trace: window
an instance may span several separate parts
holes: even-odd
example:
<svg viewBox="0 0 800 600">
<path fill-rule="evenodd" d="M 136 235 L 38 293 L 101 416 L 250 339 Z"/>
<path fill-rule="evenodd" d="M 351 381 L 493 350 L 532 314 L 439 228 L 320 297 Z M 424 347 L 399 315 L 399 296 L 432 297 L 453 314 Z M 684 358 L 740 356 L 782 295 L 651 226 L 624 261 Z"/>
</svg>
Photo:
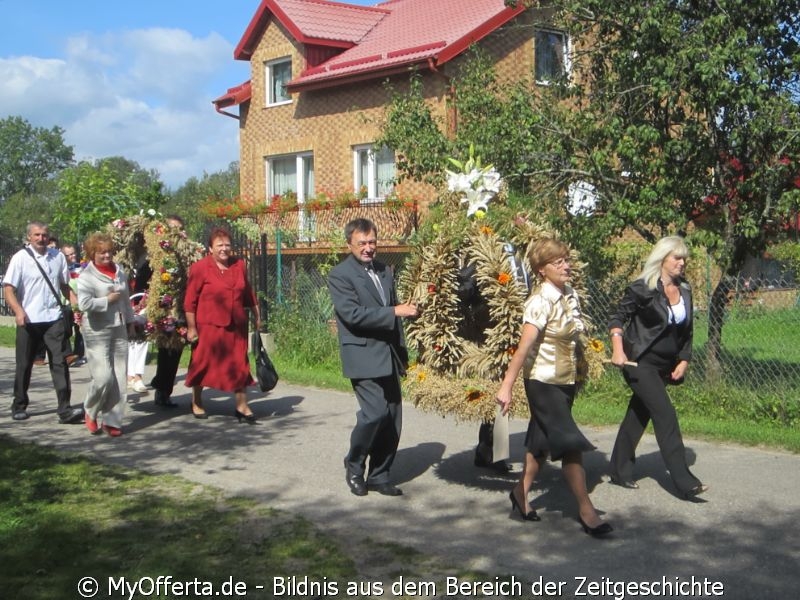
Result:
<svg viewBox="0 0 800 600">
<path fill-rule="evenodd" d="M 367 201 L 381 201 L 394 190 L 395 162 L 394 152 L 385 146 L 376 151 L 372 146 L 356 146 L 354 150 L 354 189 L 358 191 L 364 189 L 367 193 Z"/>
<path fill-rule="evenodd" d="M 307 198 L 311 198 L 314 194 L 314 162 L 312 153 L 301 153 L 297 154 L 271 157 L 266 159 L 267 181 L 267 197 L 271 199 L 276 196 L 292 193 L 296 194 L 298 204 L 302 205 Z M 316 217 L 307 215 L 302 210 L 299 214 L 299 236 L 302 241 L 314 240 L 316 231 Z"/>
<path fill-rule="evenodd" d="M 267 62 L 265 66 L 266 74 L 265 78 L 267 87 L 266 93 L 267 105 L 276 105 L 291 102 L 291 98 L 286 89 L 287 84 L 291 78 L 291 58 L 283 58 L 278 60 Z"/>
<path fill-rule="evenodd" d="M 545 83 L 562 78 L 569 74 L 569 57 L 568 38 L 564 32 L 549 30 L 537 30 L 535 36 L 534 59 L 535 78 L 538 83 Z"/>
</svg>

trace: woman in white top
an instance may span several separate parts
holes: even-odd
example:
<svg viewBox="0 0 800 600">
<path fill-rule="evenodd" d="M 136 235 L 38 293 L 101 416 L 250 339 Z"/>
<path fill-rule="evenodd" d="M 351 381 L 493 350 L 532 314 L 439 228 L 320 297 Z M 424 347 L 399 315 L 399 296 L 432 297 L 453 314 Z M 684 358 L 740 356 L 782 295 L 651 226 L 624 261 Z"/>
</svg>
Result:
<svg viewBox="0 0 800 600">
<path fill-rule="evenodd" d="M 509 495 L 512 506 L 526 521 L 539 521 L 539 515 L 528 505 L 527 496 L 542 464 L 549 454 L 552 460 L 561 460 L 564 477 L 578 504 L 578 519 L 584 531 L 593 536 L 606 535 L 613 530 L 610 524 L 601 520 L 589 497 L 581 453 L 595 449 L 577 427 L 571 412 L 576 390 L 578 338 L 585 328 L 576 292 L 567 284 L 571 276 L 569 249 L 563 242 L 553 239 L 542 239 L 533 246 L 528 256 L 532 271 L 538 275 L 539 283 L 525 303 L 522 332 L 518 345 L 497 394 L 497 400 L 505 415 L 513 402 L 512 389 L 519 372 L 523 370 L 524 384 L 531 415 L 525 443 L 527 450 L 522 475 Z"/>
<path fill-rule="evenodd" d="M 102 421 L 102 430 L 114 437 L 121 435 L 126 385 L 128 350 L 128 337 L 134 333 L 134 317 L 130 302 L 127 279 L 121 268 L 113 262 L 114 244 L 110 235 L 96 232 L 88 237 L 84 246 L 86 255 L 90 261 L 77 280 L 78 307 L 82 314 L 82 326 L 86 350 L 87 362 L 91 377 L 84 404 L 86 426 L 92 434 L 100 432 L 98 421 Z"/>
</svg>

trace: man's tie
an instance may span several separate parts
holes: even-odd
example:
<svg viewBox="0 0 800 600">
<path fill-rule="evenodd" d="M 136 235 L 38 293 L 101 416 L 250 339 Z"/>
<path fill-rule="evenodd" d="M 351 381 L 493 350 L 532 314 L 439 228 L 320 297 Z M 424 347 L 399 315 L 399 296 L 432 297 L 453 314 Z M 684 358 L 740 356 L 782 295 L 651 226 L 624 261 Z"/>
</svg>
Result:
<svg viewBox="0 0 800 600">
<path fill-rule="evenodd" d="M 385 306 L 387 303 L 385 293 L 379 278 L 373 267 L 372 263 L 368 263 L 366 266 L 366 269 L 369 275 L 378 291 L 383 305 Z"/>
</svg>

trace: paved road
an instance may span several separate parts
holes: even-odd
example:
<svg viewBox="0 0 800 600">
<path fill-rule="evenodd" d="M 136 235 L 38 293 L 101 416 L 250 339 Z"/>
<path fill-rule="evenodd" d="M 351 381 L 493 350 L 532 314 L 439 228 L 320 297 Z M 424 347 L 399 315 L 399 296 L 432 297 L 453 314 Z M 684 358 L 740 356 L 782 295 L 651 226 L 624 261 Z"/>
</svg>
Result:
<svg viewBox="0 0 800 600">
<path fill-rule="evenodd" d="M 610 539 L 594 540 L 582 533 L 575 519 L 576 510 L 556 467 L 546 467 L 536 488 L 535 506 L 543 517 L 541 523 L 526 523 L 510 517 L 507 493 L 516 475 L 497 475 L 471 465 L 478 427 L 420 412 L 406 404 L 402 439 L 393 474 L 406 493 L 399 499 L 372 494 L 356 499 L 345 486 L 341 462 L 354 418 L 355 402 L 350 394 L 281 384 L 268 395 L 251 392 L 251 405 L 261 420 L 254 427 L 234 422 L 232 399 L 209 391 L 207 422 L 190 416 L 188 391 L 179 380 L 175 391 L 181 409 L 156 409 L 149 393 L 130 405 L 123 438 L 91 437 L 83 426 L 61 426 L 56 423 L 55 402 L 47 368 L 36 366 L 31 391 L 30 420 L 15 424 L 6 410 L 10 403 L 14 364 L 13 349 L 0 348 L 0 396 L 5 403 L 0 433 L 156 473 L 170 473 L 227 490 L 306 517 L 334 535 L 397 541 L 457 566 L 494 575 L 512 574 L 520 580 L 561 583 L 561 597 L 622 598 L 610 584 L 688 580 L 720 582 L 726 599 L 791 598 L 798 592 L 800 556 L 800 455 L 686 440 L 694 472 L 712 489 L 700 502 L 686 502 L 675 497 L 652 436 L 645 435 L 637 468 L 642 489 L 631 491 L 609 485 L 603 476 L 615 431 L 607 429 L 584 428 L 598 450 L 585 456 L 592 499 L 617 529 Z M 82 402 L 89 371 L 83 367 L 72 370 L 74 405 Z M 525 424 L 517 421 L 512 424 L 512 458 L 519 469 Z M 697 593 L 659 597 L 715 597 Z M 578 588 L 582 577 L 598 588 Z"/>
</svg>

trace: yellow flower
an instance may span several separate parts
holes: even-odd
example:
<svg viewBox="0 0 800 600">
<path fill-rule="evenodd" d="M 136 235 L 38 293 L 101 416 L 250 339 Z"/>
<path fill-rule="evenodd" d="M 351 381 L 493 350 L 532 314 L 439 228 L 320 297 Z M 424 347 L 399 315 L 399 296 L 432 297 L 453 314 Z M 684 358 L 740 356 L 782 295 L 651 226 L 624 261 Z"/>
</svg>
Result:
<svg viewBox="0 0 800 600">
<path fill-rule="evenodd" d="M 477 209 L 474 214 L 475 218 L 479 220 L 484 218 L 486 214 L 486 211 L 482 209 Z"/>
<path fill-rule="evenodd" d="M 419 370 L 417 374 L 417 381 L 419 382 L 423 382 L 426 378 L 426 374 L 423 370 Z"/>
<path fill-rule="evenodd" d="M 169 282 L 171 279 L 171 274 L 167 272 L 165 272 L 161 274 L 161 281 L 167 283 L 165 282 Z"/>
<path fill-rule="evenodd" d="M 600 353 L 604 351 L 604 345 L 602 341 L 596 338 L 591 338 L 589 341 L 588 347 L 596 353 Z"/>
</svg>

